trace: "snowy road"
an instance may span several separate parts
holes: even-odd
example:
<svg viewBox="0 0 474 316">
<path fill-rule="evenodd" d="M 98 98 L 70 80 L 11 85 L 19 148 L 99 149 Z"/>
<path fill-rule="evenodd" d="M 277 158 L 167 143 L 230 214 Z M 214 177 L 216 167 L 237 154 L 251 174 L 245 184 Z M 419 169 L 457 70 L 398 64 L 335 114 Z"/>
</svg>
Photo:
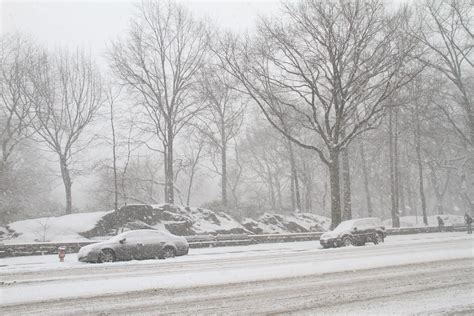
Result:
<svg viewBox="0 0 474 316">
<path fill-rule="evenodd" d="M 68 256 L 65 263 L 57 263 L 55 256 L 13 258 L 3 259 L 0 265 L 1 314 L 82 314 L 86 313 L 137 314 L 205 314 L 294 313 L 299 314 L 360 312 L 377 314 L 389 312 L 407 313 L 430 312 L 474 312 L 474 258 L 472 237 L 462 233 L 444 233 L 389 237 L 383 245 L 322 250 L 316 242 L 306 242 L 205 249 L 193 249 L 189 256 L 163 261 L 149 260 L 97 265 L 76 262 L 74 256 Z"/>
</svg>

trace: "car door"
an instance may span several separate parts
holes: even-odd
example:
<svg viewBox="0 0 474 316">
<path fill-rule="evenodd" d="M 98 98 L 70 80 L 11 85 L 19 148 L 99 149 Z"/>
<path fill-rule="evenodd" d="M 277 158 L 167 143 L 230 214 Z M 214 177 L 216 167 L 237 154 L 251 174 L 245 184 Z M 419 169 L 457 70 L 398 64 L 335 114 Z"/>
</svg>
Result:
<svg viewBox="0 0 474 316">
<path fill-rule="evenodd" d="M 375 236 L 376 230 L 376 224 L 375 220 L 371 219 L 368 219 L 366 220 L 367 222 L 366 237 L 369 241 L 372 237 L 373 236 Z"/>
<path fill-rule="evenodd" d="M 133 231 L 126 234 L 125 239 L 125 240 L 122 244 L 123 254 L 128 260 L 135 259 L 141 259 L 141 248 L 143 244 L 143 239 L 139 231 Z"/>
<path fill-rule="evenodd" d="M 370 241 L 372 237 L 375 232 L 375 227 L 373 224 L 373 220 L 371 219 L 364 219 L 363 222 L 364 229 L 363 236 L 365 242 Z"/>
<path fill-rule="evenodd" d="M 364 224 L 362 220 L 358 220 L 353 224 L 353 228 L 352 233 L 354 237 L 357 241 L 359 241 L 363 240 L 364 236 Z"/>
<path fill-rule="evenodd" d="M 140 249 L 140 253 L 143 259 L 151 259 L 158 258 L 161 251 L 162 245 L 163 243 L 160 232 L 156 231 L 156 232 L 151 231 L 153 232 L 147 232 L 143 234 L 143 244 Z"/>
</svg>

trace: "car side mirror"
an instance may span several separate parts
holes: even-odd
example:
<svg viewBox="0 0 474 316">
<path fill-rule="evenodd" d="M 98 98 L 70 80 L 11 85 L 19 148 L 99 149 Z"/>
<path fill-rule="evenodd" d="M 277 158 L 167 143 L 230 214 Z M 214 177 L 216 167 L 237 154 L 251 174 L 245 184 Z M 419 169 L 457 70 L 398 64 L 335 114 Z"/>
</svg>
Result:
<svg viewBox="0 0 474 316">
<path fill-rule="evenodd" d="M 124 238 L 119 241 L 122 245 L 123 244 L 126 242 L 126 238 Z"/>
</svg>

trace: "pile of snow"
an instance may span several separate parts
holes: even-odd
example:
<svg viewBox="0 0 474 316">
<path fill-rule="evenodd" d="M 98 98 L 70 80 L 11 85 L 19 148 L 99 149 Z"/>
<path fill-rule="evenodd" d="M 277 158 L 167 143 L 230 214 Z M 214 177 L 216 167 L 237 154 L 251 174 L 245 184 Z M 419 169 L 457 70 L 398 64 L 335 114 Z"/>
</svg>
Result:
<svg viewBox="0 0 474 316">
<path fill-rule="evenodd" d="M 273 234 L 292 233 L 309 232 L 313 231 L 318 232 L 326 231 L 329 229 L 331 221 L 329 218 L 309 213 L 300 213 L 298 212 L 291 215 L 283 215 L 266 213 L 256 220 L 248 218 L 243 221 L 243 226 L 250 231 L 256 234 Z"/>
<path fill-rule="evenodd" d="M 92 229 L 101 218 L 110 212 L 99 212 L 72 214 L 58 217 L 45 217 L 14 222 L 6 226 L 7 233 L 2 235 L 3 238 L 7 238 L 17 243 L 59 241 L 87 241 L 88 239 L 80 235 L 79 233 Z"/>
<path fill-rule="evenodd" d="M 210 234 L 240 234 L 244 233 L 251 234 L 244 226 L 228 215 L 222 212 L 215 212 L 206 209 L 164 204 L 137 209 L 129 212 L 119 211 L 113 211 L 75 214 L 57 217 L 41 218 L 15 222 L 7 225 L 5 232 L 0 235 L 0 240 L 9 243 L 45 242 L 52 241 L 56 242 L 75 241 L 87 241 L 91 239 L 99 239 L 132 229 L 156 229 L 183 236 Z"/>
<path fill-rule="evenodd" d="M 101 239 L 118 234 L 123 231 L 137 229 L 155 229 L 182 236 L 217 234 L 278 234 L 317 231 L 327 231 L 330 225 L 330 219 L 325 217 L 307 213 L 298 212 L 292 215 L 263 214 L 258 220 L 246 219 L 242 224 L 224 212 L 215 212 L 207 209 L 167 204 L 162 204 L 143 207 L 138 205 L 126 210 L 75 214 L 57 217 L 42 218 L 19 221 L 7 225 L 5 233 L 0 234 L 0 239 L 7 243 L 49 242 L 84 241 Z"/>
<path fill-rule="evenodd" d="M 185 208 L 185 214 L 193 221 L 192 230 L 195 235 L 215 233 L 220 234 L 230 234 L 249 233 L 249 231 L 229 215 L 223 212 L 214 212 L 206 209 L 196 208 Z M 179 210 L 183 213 L 183 208 Z"/>
<path fill-rule="evenodd" d="M 437 216 L 441 217 L 444 222 L 444 226 L 463 225 L 465 224 L 464 217 L 460 215 L 442 214 L 444 215 L 432 215 L 427 217 L 428 221 L 428 226 L 438 226 L 438 221 Z M 401 216 L 400 219 L 400 227 L 424 227 L 423 218 L 422 216 Z M 392 227 L 392 220 L 388 219 L 383 222 L 386 227 Z"/>
</svg>

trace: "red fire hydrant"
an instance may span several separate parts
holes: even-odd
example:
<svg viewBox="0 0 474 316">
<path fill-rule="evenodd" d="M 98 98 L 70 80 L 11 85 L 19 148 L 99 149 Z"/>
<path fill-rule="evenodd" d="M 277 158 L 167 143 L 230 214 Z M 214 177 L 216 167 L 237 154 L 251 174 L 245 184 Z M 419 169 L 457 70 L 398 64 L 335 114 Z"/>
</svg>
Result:
<svg viewBox="0 0 474 316">
<path fill-rule="evenodd" d="M 58 248 L 58 254 L 60 261 L 60 262 L 64 262 L 64 260 L 66 253 L 65 254 L 66 247 L 62 246 Z"/>
</svg>

